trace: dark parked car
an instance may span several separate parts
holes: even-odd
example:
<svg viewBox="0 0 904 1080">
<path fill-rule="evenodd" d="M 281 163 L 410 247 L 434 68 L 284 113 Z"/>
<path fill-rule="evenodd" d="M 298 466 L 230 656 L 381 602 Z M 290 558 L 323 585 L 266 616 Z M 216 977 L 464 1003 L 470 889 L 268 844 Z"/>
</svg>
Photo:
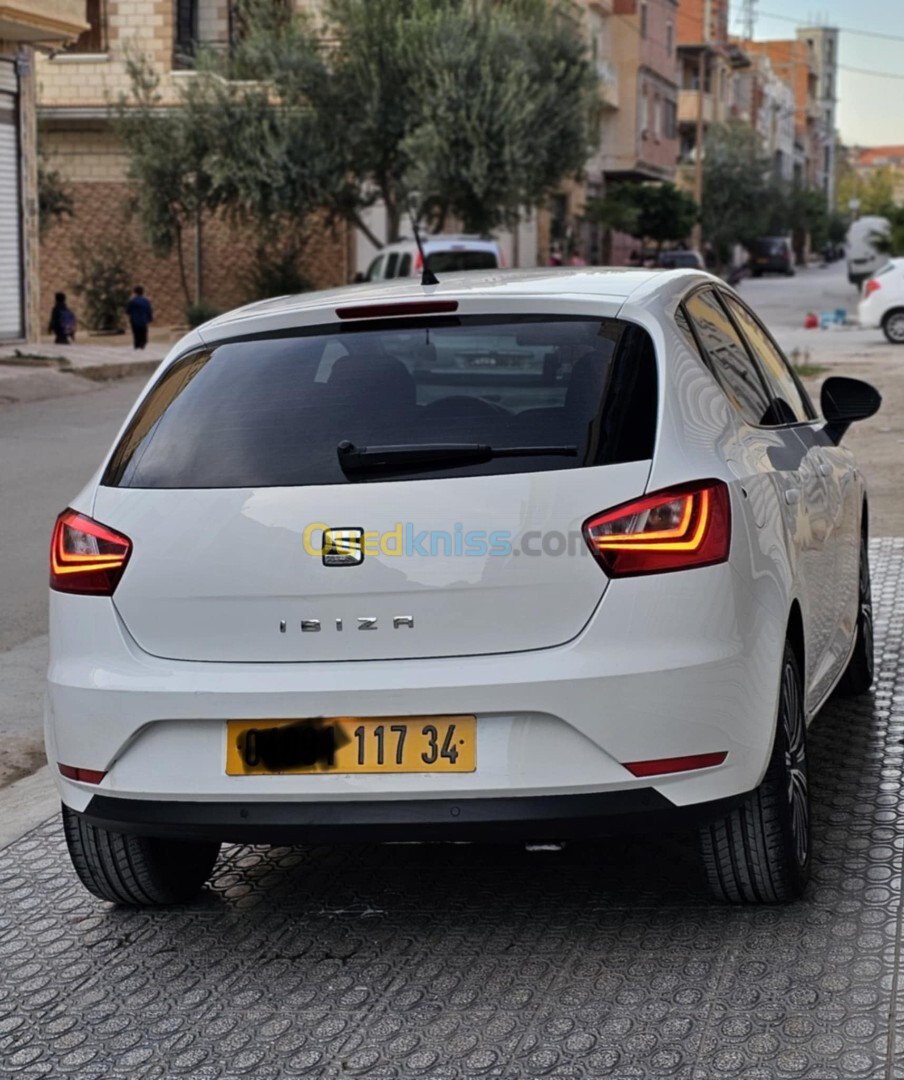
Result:
<svg viewBox="0 0 904 1080">
<path fill-rule="evenodd" d="M 752 275 L 758 277 L 765 273 L 780 273 L 789 276 L 794 276 L 794 253 L 790 242 L 787 238 L 779 237 L 764 237 L 756 240 L 752 245 L 749 262 Z"/>
</svg>

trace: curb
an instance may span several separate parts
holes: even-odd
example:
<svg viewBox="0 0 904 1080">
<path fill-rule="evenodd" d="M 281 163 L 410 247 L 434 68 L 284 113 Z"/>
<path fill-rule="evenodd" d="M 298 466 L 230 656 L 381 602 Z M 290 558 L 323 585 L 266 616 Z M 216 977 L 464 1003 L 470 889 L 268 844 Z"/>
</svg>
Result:
<svg viewBox="0 0 904 1080">
<path fill-rule="evenodd" d="M 34 773 L 18 780 L 7 787 L 0 789 L 0 851 L 15 842 L 59 812 L 60 800 L 48 765 L 44 765 Z"/>
<path fill-rule="evenodd" d="M 121 362 L 109 364 L 89 365 L 77 367 L 73 366 L 60 367 L 61 372 L 71 374 L 97 382 L 110 381 L 133 376 L 139 376 L 146 377 L 152 374 L 161 364 L 163 360 L 149 361 Z"/>
</svg>

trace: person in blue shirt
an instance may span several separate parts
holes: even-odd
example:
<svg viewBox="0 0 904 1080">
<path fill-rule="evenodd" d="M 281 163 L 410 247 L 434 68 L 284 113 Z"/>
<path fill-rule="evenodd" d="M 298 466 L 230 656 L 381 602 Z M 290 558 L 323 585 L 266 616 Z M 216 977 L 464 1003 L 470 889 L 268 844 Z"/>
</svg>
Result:
<svg viewBox="0 0 904 1080">
<path fill-rule="evenodd" d="M 144 288 L 139 285 L 134 287 L 134 295 L 126 305 L 126 312 L 130 321 L 135 349 L 144 349 L 147 343 L 149 325 L 153 320 L 153 312 L 151 303 L 144 295 Z"/>
</svg>

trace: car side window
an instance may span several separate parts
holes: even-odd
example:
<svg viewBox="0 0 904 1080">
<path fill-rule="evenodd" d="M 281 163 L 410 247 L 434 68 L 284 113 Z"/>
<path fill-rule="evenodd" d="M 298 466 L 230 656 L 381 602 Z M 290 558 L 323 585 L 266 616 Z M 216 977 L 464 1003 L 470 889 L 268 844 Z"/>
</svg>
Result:
<svg viewBox="0 0 904 1080">
<path fill-rule="evenodd" d="M 401 256 L 398 271 L 398 278 L 410 276 L 411 270 L 411 264 L 412 258 L 410 253 L 406 253 Z"/>
<path fill-rule="evenodd" d="M 399 260 L 399 254 L 395 252 L 388 255 L 385 273 L 385 277 L 389 279 L 394 278 L 396 274 L 397 265 Z"/>
<path fill-rule="evenodd" d="M 366 280 L 371 281 L 379 280 L 382 276 L 382 267 L 385 260 L 385 255 L 381 254 L 373 260 L 368 269 L 366 276 Z"/>
<path fill-rule="evenodd" d="M 760 364 L 774 399 L 773 410 L 776 415 L 776 424 L 784 421 L 778 417 L 786 417 L 785 422 L 802 422 L 812 419 L 814 414 L 808 398 L 793 376 L 785 358 L 753 315 L 735 297 L 724 295 L 723 299 L 740 327 Z"/>
<path fill-rule="evenodd" d="M 757 426 L 770 422 L 770 402 L 764 385 L 737 330 L 713 290 L 706 288 L 693 294 L 685 303 L 686 312 L 695 329 L 715 374 L 729 399 L 746 422 Z"/>
</svg>

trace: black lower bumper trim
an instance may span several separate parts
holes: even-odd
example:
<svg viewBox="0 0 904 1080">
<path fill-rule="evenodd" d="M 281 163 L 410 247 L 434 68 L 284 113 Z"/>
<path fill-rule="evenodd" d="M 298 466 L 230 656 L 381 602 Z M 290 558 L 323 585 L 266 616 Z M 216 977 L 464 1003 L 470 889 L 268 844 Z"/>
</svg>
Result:
<svg viewBox="0 0 904 1080">
<path fill-rule="evenodd" d="M 334 802 L 209 802 L 141 800 L 95 795 L 81 816 L 90 823 L 113 831 L 160 837 L 242 843 L 284 843 L 377 842 L 389 840 L 554 840 L 598 837 L 639 829 L 674 828 L 720 817 L 743 797 L 679 808 L 652 788 L 594 794 L 485 798 Z"/>
</svg>

